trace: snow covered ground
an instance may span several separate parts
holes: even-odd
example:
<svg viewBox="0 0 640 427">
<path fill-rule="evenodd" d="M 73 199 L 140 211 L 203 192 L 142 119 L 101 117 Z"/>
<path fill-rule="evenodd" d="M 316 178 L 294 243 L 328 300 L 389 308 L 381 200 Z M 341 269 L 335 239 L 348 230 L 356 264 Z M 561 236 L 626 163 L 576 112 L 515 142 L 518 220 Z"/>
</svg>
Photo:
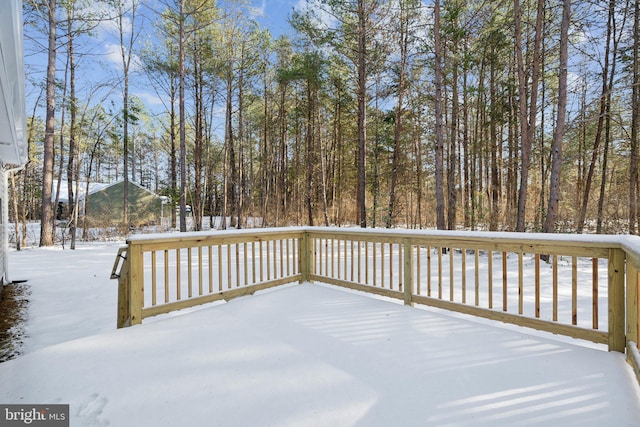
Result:
<svg viewBox="0 0 640 427">
<path fill-rule="evenodd" d="M 622 354 L 610 353 L 575 341 L 435 310 L 416 309 L 324 285 L 291 285 L 225 303 L 147 320 L 140 326 L 115 330 L 117 283 L 108 278 L 119 244 L 80 246 L 76 251 L 38 248 L 11 253 L 10 270 L 12 280 L 28 280 L 31 292 L 23 355 L 0 365 L 0 403 L 70 403 L 71 426 L 505 426 L 518 425 L 573 426 L 636 426 L 640 417 L 640 389 Z"/>
</svg>

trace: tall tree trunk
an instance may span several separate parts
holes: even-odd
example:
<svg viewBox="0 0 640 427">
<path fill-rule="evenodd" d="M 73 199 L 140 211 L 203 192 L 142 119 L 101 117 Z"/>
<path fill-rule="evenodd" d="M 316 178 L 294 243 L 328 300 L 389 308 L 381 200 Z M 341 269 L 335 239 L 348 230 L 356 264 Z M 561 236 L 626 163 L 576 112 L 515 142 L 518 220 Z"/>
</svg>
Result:
<svg viewBox="0 0 640 427">
<path fill-rule="evenodd" d="M 170 156 L 170 176 L 171 198 L 170 209 L 171 207 L 171 228 L 175 229 L 177 224 L 176 221 L 176 207 L 177 181 L 177 170 L 176 147 L 175 117 L 176 119 L 175 104 L 176 91 L 175 84 L 175 75 L 172 74 L 170 78 L 171 79 L 170 96 L 170 145 L 171 149 Z"/>
<path fill-rule="evenodd" d="M 317 132 L 318 136 L 318 142 L 317 144 L 319 152 L 321 173 L 321 184 L 322 202 L 324 225 L 328 227 L 329 225 L 329 219 L 327 197 L 327 162 L 322 135 L 323 135 L 320 130 Z M 319 129 L 321 121 L 319 90 L 317 83 L 314 88 L 314 98 L 317 106 L 316 111 L 316 120 L 315 118 L 316 125 Z"/>
<path fill-rule="evenodd" d="M 400 0 L 399 5 L 400 9 L 399 24 L 399 36 L 400 58 L 398 82 L 396 93 L 397 101 L 395 115 L 394 144 L 394 148 L 392 164 L 391 181 L 388 210 L 386 221 L 386 227 L 390 228 L 394 221 L 394 214 L 396 198 L 396 187 L 397 183 L 401 146 L 403 105 L 407 64 L 408 44 L 409 37 L 408 30 L 408 20 L 407 5 L 405 0 Z"/>
<path fill-rule="evenodd" d="M 233 77 L 231 68 L 229 68 L 227 78 L 227 87 L 225 131 L 225 168 L 228 168 L 223 174 L 225 183 L 224 187 L 223 219 L 224 229 L 226 229 L 226 214 L 233 218 L 232 211 L 235 206 L 236 190 L 236 181 L 237 172 L 235 162 L 234 137 L 233 133 L 232 120 Z M 235 226 L 233 220 L 230 225 Z M 231 60 L 228 66 L 232 67 Z"/>
<path fill-rule="evenodd" d="M 202 188 L 203 166 L 203 117 L 204 113 L 203 102 L 203 93 L 204 83 L 202 73 L 201 59 L 199 52 L 199 46 L 197 42 L 197 37 L 193 37 L 193 65 L 195 118 L 194 116 L 195 133 L 193 153 L 194 159 L 194 189 L 192 201 L 192 212 L 195 231 L 202 231 L 203 204 L 203 192 Z"/>
<path fill-rule="evenodd" d="M 424 224 L 422 211 L 423 199 L 423 145 L 421 135 L 422 111 L 420 108 L 414 120 L 415 135 L 413 139 L 416 150 L 416 160 L 415 165 L 416 173 L 417 209 L 418 225 L 421 230 Z"/>
<path fill-rule="evenodd" d="M 13 212 L 14 220 L 13 218 L 14 225 L 16 244 L 16 250 L 19 251 L 21 250 L 21 239 L 19 215 L 19 205 L 18 201 L 19 195 L 16 189 L 16 182 L 15 178 L 16 172 L 12 171 L 10 174 L 10 197 L 13 202 L 12 204 Z"/>
<path fill-rule="evenodd" d="M 490 145 L 490 186 L 491 202 L 489 225 L 490 231 L 495 231 L 498 229 L 499 217 L 499 211 L 500 187 L 499 182 L 498 159 L 500 145 L 496 123 L 496 110 L 498 107 L 498 100 L 496 78 L 496 66 L 495 62 L 496 54 L 492 51 L 492 57 L 495 58 L 491 61 L 490 68 L 489 95 L 491 100 L 491 109 L 489 125 L 489 134 L 488 141 Z"/>
<path fill-rule="evenodd" d="M 66 120 L 66 110 L 65 103 L 63 102 L 60 110 L 60 123 L 58 132 L 59 150 L 57 175 L 55 180 L 56 184 L 55 197 L 53 203 L 53 210 L 54 220 L 52 224 L 52 232 L 55 237 L 57 234 L 57 223 L 59 212 L 61 216 L 65 214 L 60 202 L 62 177 L 63 176 L 65 155 L 65 142 Z M 63 86 L 61 99 L 67 99 L 68 78 L 69 60 L 68 54 L 65 63 Z M 69 210 L 69 206 L 67 203 L 67 214 Z"/>
<path fill-rule="evenodd" d="M 306 170 L 305 203 L 307 211 L 307 225 L 314 226 L 312 199 L 313 169 L 314 158 L 313 135 L 313 119 L 314 115 L 313 111 L 314 105 L 312 97 L 311 83 L 311 79 L 308 79 L 306 83 L 307 87 L 307 102 L 306 145 Z"/>
<path fill-rule="evenodd" d="M 187 212 L 186 207 L 186 182 L 187 178 L 186 169 L 186 132 L 185 91 L 185 30 L 184 25 L 185 9 L 185 0 L 180 0 L 179 13 L 179 106 L 179 148 L 180 152 L 179 156 L 180 172 L 180 232 L 187 232 L 186 221 Z"/>
<path fill-rule="evenodd" d="M 357 115 L 358 137 L 358 157 L 357 161 L 358 179 L 358 195 L 357 199 L 358 209 L 358 220 L 359 224 L 362 228 L 366 228 L 367 221 L 366 214 L 366 166 L 365 162 L 366 152 L 366 89 L 367 78 L 366 63 L 367 54 L 366 47 L 367 38 L 366 29 L 366 19 L 365 0 L 358 0 L 357 4 L 358 8 L 358 25 L 357 30 L 358 34 L 357 79 L 358 88 L 357 93 L 358 110 Z"/>
<path fill-rule="evenodd" d="M 471 214 L 472 192 L 472 188 L 470 176 L 470 161 L 469 138 L 469 112 L 470 108 L 469 101 L 468 73 L 469 69 L 465 60 L 463 71 L 463 132 L 462 145 L 463 167 L 463 191 L 464 227 L 468 229 L 471 227 Z"/>
<path fill-rule="evenodd" d="M 276 197 L 277 202 L 276 209 L 276 214 L 275 225 L 278 226 L 281 211 L 283 217 L 286 210 L 286 204 L 287 192 L 286 188 L 287 176 L 285 164 L 287 153 L 287 122 L 286 117 L 287 113 L 285 104 L 286 94 L 286 84 L 281 82 L 280 113 L 280 133 L 279 137 L 280 141 L 280 152 L 278 158 L 278 179 Z"/>
<path fill-rule="evenodd" d="M 555 231 L 555 224 L 559 207 L 562 154 L 562 144 L 564 135 L 567 100 L 567 79 L 568 57 L 568 31 L 570 22 L 571 4 L 571 0 L 563 0 L 563 10 L 561 26 L 560 43 L 560 52 L 558 86 L 558 99 L 556 124 L 552 146 L 552 160 L 547 214 L 545 222 L 544 232 L 549 233 Z"/>
<path fill-rule="evenodd" d="M 48 46 L 48 58 L 46 88 L 46 111 L 45 134 L 42 173 L 43 177 L 41 205 L 41 229 L 39 246 L 49 246 L 53 245 L 52 221 L 53 220 L 51 198 L 53 175 L 54 153 L 55 109 L 55 83 L 56 37 L 56 0 L 48 0 L 49 23 Z"/>
<path fill-rule="evenodd" d="M 239 159 L 237 169 L 234 162 L 232 171 L 237 170 L 235 179 L 236 183 L 236 205 L 235 209 L 237 216 L 237 220 L 236 225 L 238 229 L 242 228 L 242 222 L 245 186 L 244 131 L 244 98 L 245 46 L 245 40 L 241 45 L 241 49 L 240 66 L 238 80 L 238 132 L 237 136 L 238 146 L 238 155 Z"/>
<path fill-rule="evenodd" d="M 76 122 L 77 108 L 75 84 L 75 74 L 76 69 L 74 53 L 72 15 L 74 2 L 70 2 L 67 6 L 68 52 L 70 68 L 70 94 L 69 107 L 70 117 L 69 140 L 69 146 L 67 170 L 68 202 L 70 213 L 69 222 L 70 226 L 71 240 L 70 249 L 75 250 L 76 238 L 76 201 L 74 195 L 74 180 L 78 180 L 74 173 L 76 169 L 75 164 L 77 155 L 76 140 Z M 77 190 L 75 195 L 77 197 Z"/>
<path fill-rule="evenodd" d="M 599 147 L 601 142 L 604 127 L 605 117 L 607 114 L 607 105 L 609 97 L 609 93 L 612 89 L 609 85 L 609 59 L 611 55 L 611 46 L 612 29 L 614 24 L 615 0 L 609 0 L 609 8 L 604 63 L 602 71 L 602 85 L 600 99 L 600 107 L 597 126 L 594 141 L 591 159 L 585 180 L 577 228 L 577 233 L 582 233 L 586 219 L 586 214 L 591 191 L 592 181 L 599 155 Z M 617 55 L 614 49 L 613 56 Z M 636 89 L 634 85 L 633 89 Z"/>
<path fill-rule="evenodd" d="M 376 80 L 375 103 L 374 128 L 374 151 L 373 168 L 372 197 L 372 208 L 373 214 L 371 223 L 373 228 L 377 228 L 378 203 L 380 190 L 379 179 L 379 154 L 381 149 L 380 146 L 380 111 L 379 106 L 380 92 L 379 90 L 381 77 L 381 73 L 376 73 Z M 393 184 L 393 178 L 392 180 L 392 186 Z"/>
<path fill-rule="evenodd" d="M 638 162 L 639 160 L 638 137 L 640 122 L 640 72 L 639 68 L 640 54 L 640 0 L 635 0 L 634 5 L 633 47 L 633 72 L 632 99 L 632 116 L 631 141 L 629 191 L 629 234 L 638 234 L 638 190 L 637 186 L 638 182 Z"/>
<path fill-rule="evenodd" d="M 458 94 L 458 66 L 456 58 L 457 52 L 452 52 L 453 61 L 451 85 L 452 87 L 452 96 L 449 151 L 447 173 L 447 228 L 451 230 L 455 229 L 456 223 L 456 207 L 457 201 L 456 188 L 456 184 L 457 146 L 458 111 L 459 107 Z"/>
<path fill-rule="evenodd" d="M 609 81 L 605 107 L 604 140 L 603 155 L 601 176 L 600 197 L 599 195 L 597 218 L 596 233 L 602 233 L 604 202 L 606 195 L 606 187 L 608 168 L 607 166 L 609 153 L 609 148 L 611 140 L 611 125 L 612 117 L 611 112 L 612 94 L 616 72 L 618 45 L 621 37 L 616 35 L 617 29 L 615 9 L 611 17 L 612 22 L 611 26 L 613 45 L 611 68 L 609 75 Z M 623 15 L 623 21 L 622 25 L 624 28 L 624 19 L 626 19 L 626 15 Z"/>
<path fill-rule="evenodd" d="M 267 150 L 270 136 L 269 132 L 271 119 L 269 116 L 269 104 L 267 70 L 266 60 L 263 64 L 262 75 L 263 91 L 264 95 L 263 104 L 263 113 L 264 119 L 263 130 L 263 135 L 260 144 L 260 153 L 269 166 L 268 169 L 263 163 L 260 173 L 260 179 L 263 183 L 260 192 L 260 197 L 262 209 L 262 216 L 263 226 L 271 221 L 268 215 L 269 207 L 271 200 L 270 196 L 274 189 L 277 193 L 277 187 L 275 183 L 277 175 L 275 163 L 276 153 L 277 150 Z M 269 171 L 276 172 L 276 174 L 270 174 Z"/>
<path fill-rule="evenodd" d="M 442 65 L 442 50 L 440 34 L 440 0 L 435 0 L 434 9 L 434 45 L 435 59 L 434 63 L 435 79 L 435 96 L 434 100 L 435 106 L 436 145 L 435 160 L 436 203 L 436 221 L 437 229 L 441 230 L 445 229 L 445 214 L 443 181 L 444 173 L 443 151 L 444 147 L 443 122 L 442 111 L 442 90 L 443 86 Z"/>
<path fill-rule="evenodd" d="M 128 230 L 129 224 L 129 157 L 128 124 L 129 119 L 128 108 L 129 83 L 128 78 L 128 70 L 123 37 L 123 33 L 124 29 L 122 25 L 123 16 L 120 14 L 120 24 L 121 48 L 124 74 L 123 105 L 123 190 L 123 219 L 122 223 L 124 228 Z"/>
<path fill-rule="evenodd" d="M 516 50 L 518 71 L 518 82 L 520 117 L 521 151 L 521 163 L 520 186 L 518 192 L 518 202 L 516 231 L 521 232 L 525 231 L 526 213 L 526 207 L 528 195 L 528 185 L 531 153 L 531 149 L 535 135 L 537 109 L 538 85 L 540 70 L 540 55 L 542 39 L 544 12 L 544 0 L 538 0 L 532 62 L 530 104 L 527 112 L 526 93 L 527 95 L 526 75 L 523 57 L 521 25 L 521 12 L 519 0 L 514 0 Z"/>
<path fill-rule="evenodd" d="M 133 0 L 130 5 L 131 16 L 126 21 L 122 3 L 118 2 L 119 12 L 118 17 L 118 23 L 120 42 L 120 49 L 123 68 L 123 180 L 123 194 L 123 227 L 127 230 L 130 224 L 129 215 L 129 153 L 130 149 L 128 124 L 129 120 L 129 74 L 131 59 L 133 55 L 132 49 L 135 36 L 135 27 L 134 27 L 137 4 L 137 0 Z M 130 27 L 130 34 L 126 46 L 124 36 L 128 24 Z"/>
</svg>

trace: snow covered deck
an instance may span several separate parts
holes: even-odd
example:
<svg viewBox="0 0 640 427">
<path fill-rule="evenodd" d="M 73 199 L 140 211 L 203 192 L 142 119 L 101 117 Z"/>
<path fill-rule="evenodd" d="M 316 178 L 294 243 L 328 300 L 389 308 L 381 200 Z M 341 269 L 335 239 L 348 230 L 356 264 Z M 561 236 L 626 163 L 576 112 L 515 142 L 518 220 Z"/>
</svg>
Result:
<svg viewBox="0 0 640 427">
<path fill-rule="evenodd" d="M 437 311 L 414 308 L 325 285 L 306 284 L 285 286 L 251 296 L 135 326 L 47 347 L 0 365 L 0 401 L 7 403 L 40 402 L 71 404 L 71 425 L 154 426 L 203 425 L 236 426 L 433 426 L 440 425 L 473 426 L 526 425 L 567 426 L 637 425 L 640 414 L 639 387 L 622 354 L 584 347 L 499 324 L 486 324 Z"/>
<path fill-rule="evenodd" d="M 27 280 L 30 289 L 28 318 L 24 328 L 24 355 L 0 365 L 0 403 L 69 403 L 73 426 L 324 426 L 500 426 L 523 425 L 566 426 L 635 426 L 640 418 L 640 388 L 622 352 L 607 352 L 605 346 L 432 308 L 403 305 L 400 301 L 317 283 L 289 284 L 240 298 L 150 317 L 143 324 L 116 330 L 117 285 L 107 277 L 119 244 L 80 246 L 74 251 L 51 248 L 36 248 L 10 253 L 13 280 Z"/>
</svg>

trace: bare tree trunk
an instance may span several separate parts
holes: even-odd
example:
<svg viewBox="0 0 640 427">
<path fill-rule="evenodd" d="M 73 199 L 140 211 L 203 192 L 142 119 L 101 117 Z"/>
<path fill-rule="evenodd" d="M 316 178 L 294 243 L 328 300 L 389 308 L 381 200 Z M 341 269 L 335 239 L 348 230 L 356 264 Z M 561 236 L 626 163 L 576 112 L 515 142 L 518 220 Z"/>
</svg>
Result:
<svg viewBox="0 0 640 427">
<path fill-rule="evenodd" d="M 440 0 L 435 0 L 434 9 L 434 28 L 435 74 L 435 115 L 436 137 L 435 168 L 436 196 L 436 221 L 437 229 L 441 230 L 445 229 L 445 219 L 444 192 L 443 188 L 444 174 L 443 154 L 444 142 L 442 116 L 442 90 L 443 86 L 442 65 L 442 50 L 440 36 Z"/>
<path fill-rule="evenodd" d="M 69 82 L 70 84 L 70 93 L 69 110 L 70 114 L 69 145 L 67 172 L 68 198 L 68 205 L 70 212 L 69 224 L 70 226 L 71 240 L 70 249 L 75 250 L 76 238 L 76 204 L 77 190 L 74 196 L 74 179 L 77 180 L 75 163 L 77 155 L 76 140 L 76 123 L 77 109 L 75 85 L 75 75 L 76 68 L 75 61 L 73 39 L 74 41 L 72 21 L 73 2 L 67 5 L 68 52 L 70 76 Z"/>
<path fill-rule="evenodd" d="M 124 180 L 123 211 L 123 218 L 122 225 L 127 230 L 129 226 L 129 149 L 129 133 L 128 129 L 129 115 L 129 74 L 131 59 L 133 55 L 132 51 L 135 35 L 135 15 L 137 7 L 137 1 L 134 0 L 130 5 L 131 16 L 129 20 L 125 20 L 123 5 L 118 2 L 119 12 L 118 17 L 118 24 L 120 41 L 121 57 L 123 65 L 123 176 Z M 127 25 L 130 25 L 131 32 L 126 45 L 124 37 Z"/>
<path fill-rule="evenodd" d="M 306 83 L 307 87 L 307 109 L 306 144 L 306 175 L 305 198 L 305 203 L 307 210 L 307 225 L 312 226 L 314 225 L 313 215 L 312 198 L 313 170 L 314 157 L 313 136 L 313 103 L 311 87 L 312 83 L 309 78 Z"/>
<path fill-rule="evenodd" d="M 12 201 L 13 201 L 12 205 L 14 218 L 14 224 L 16 244 L 16 250 L 19 251 L 21 250 L 21 241 L 19 219 L 18 198 L 19 196 L 16 190 L 15 176 L 16 172 L 11 172 L 10 177 L 10 196 Z"/>
<path fill-rule="evenodd" d="M 500 191 L 499 184 L 498 159 L 499 143 L 497 136 L 496 120 L 492 118 L 489 124 L 489 136 L 488 140 L 490 144 L 490 185 L 491 203 L 489 224 L 489 228 L 492 232 L 498 229 L 499 217 L 499 195 Z M 496 85 L 496 68 L 495 61 L 492 60 L 490 66 L 489 94 L 491 101 L 492 117 L 497 117 L 494 112 L 498 105 Z M 494 53 L 491 55 L 495 57 Z"/>
<path fill-rule="evenodd" d="M 520 119 L 521 147 L 521 164 L 520 185 L 518 195 L 518 202 L 516 231 L 521 232 L 525 231 L 526 211 L 526 206 L 528 195 L 528 184 L 530 164 L 531 149 L 535 135 L 539 76 L 540 72 L 540 54 L 542 38 L 544 11 L 544 0 L 538 0 L 534 45 L 532 62 L 530 104 L 527 116 L 526 95 L 527 91 L 522 46 L 521 21 L 521 12 L 519 0 L 514 0 L 516 49 L 518 68 Z"/>
<path fill-rule="evenodd" d="M 592 155 L 584 185 L 584 189 L 577 227 L 577 232 L 582 234 L 586 218 L 586 213 L 591 190 L 592 181 L 599 155 L 599 148 L 602 136 L 607 109 L 608 99 L 610 99 L 609 94 L 612 89 L 609 85 L 609 60 L 611 53 L 611 45 L 612 30 L 615 20 L 614 14 L 615 12 L 615 0 L 610 0 L 606 39 L 604 62 L 602 73 L 602 86 L 600 100 L 600 107 L 597 126 L 594 141 Z M 614 48 L 613 54 L 615 58 L 616 53 Z M 633 89 L 636 89 L 634 85 Z"/>
<path fill-rule="evenodd" d="M 423 215 L 422 211 L 423 197 L 423 144 L 420 135 L 420 123 L 422 123 L 422 117 L 421 110 L 419 110 L 416 118 L 414 127 L 416 130 L 416 134 L 414 137 L 414 144 L 416 148 L 416 178 L 417 204 L 417 209 L 418 225 L 421 230 L 423 227 Z"/>
<path fill-rule="evenodd" d="M 186 126 L 185 122 L 186 118 L 185 105 L 185 32 L 184 24 L 185 9 L 185 0 L 180 0 L 179 21 L 179 114 L 179 148 L 180 152 L 179 156 L 180 170 L 180 232 L 187 232 L 186 221 L 186 136 Z"/>
<path fill-rule="evenodd" d="M 636 0 L 634 4 L 633 48 L 633 74 L 632 97 L 632 116 L 631 139 L 630 167 L 629 190 L 629 234 L 638 234 L 638 198 L 637 194 L 639 150 L 638 149 L 638 135 L 640 123 L 640 74 L 639 65 L 640 57 L 639 53 L 640 49 L 640 1 Z"/>
<path fill-rule="evenodd" d="M 327 174 L 326 167 L 325 150 L 323 149 L 322 132 L 318 132 L 318 139 L 319 137 L 318 145 L 320 153 L 321 183 L 322 199 L 323 209 L 324 225 L 328 227 L 329 225 L 329 220 L 327 198 Z M 317 117 L 316 122 L 320 125 L 320 108 L 316 108 L 316 113 Z M 317 87 L 315 96 L 317 100 L 318 99 Z M 319 103 L 319 99 L 317 102 Z"/>
<path fill-rule="evenodd" d="M 457 80 L 458 80 L 457 60 L 455 59 L 456 51 L 452 52 L 453 60 L 453 75 L 451 80 L 452 92 L 452 96 L 449 151 L 447 173 L 447 227 L 450 231 L 456 228 L 456 206 L 457 202 L 456 187 L 456 169 L 457 159 L 456 157 L 457 147 L 458 107 L 459 109 Z"/>
<path fill-rule="evenodd" d="M 263 135 L 261 142 L 260 151 L 263 158 L 267 163 L 271 171 L 276 172 L 276 162 L 275 164 L 276 153 L 274 149 L 268 151 L 269 140 L 270 136 L 269 129 L 269 124 L 271 120 L 269 116 L 269 102 L 267 74 L 266 58 L 262 70 L 263 71 L 262 78 L 264 96 L 263 105 L 264 124 L 262 129 Z M 262 222 L 263 226 L 271 220 L 268 216 L 269 206 L 271 202 L 271 193 L 275 190 L 277 192 L 276 178 L 278 173 L 274 175 L 270 174 L 266 166 L 263 163 L 260 173 L 260 178 L 263 183 L 261 192 Z"/>
<path fill-rule="evenodd" d="M 471 227 L 471 206 L 473 197 L 473 193 L 470 176 L 471 174 L 470 158 L 471 154 L 469 148 L 469 109 L 470 111 L 469 98 L 468 73 L 469 69 L 465 62 L 463 73 L 463 139 L 462 143 L 463 159 L 463 183 L 463 188 L 464 192 L 463 196 L 464 222 L 464 227 L 467 228 Z"/>
<path fill-rule="evenodd" d="M 285 106 L 286 85 L 282 82 L 280 105 L 280 153 L 278 157 L 279 166 L 278 167 L 278 180 L 276 198 L 277 202 L 276 207 L 276 216 L 275 225 L 278 226 L 281 211 L 283 216 L 286 211 L 286 200 L 287 194 L 286 187 L 287 177 L 285 164 L 287 152 L 286 148 L 287 144 L 286 138 L 287 134 L 287 124 Z"/>
<path fill-rule="evenodd" d="M 245 183 L 244 146 L 244 101 L 244 67 L 246 42 L 243 40 L 241 47 L 240 67 L 239 71 L 238 82 L 238 153 L 239 160 L 237 169 L 233 166 L 237 171 L 235 174 L 237 178 L 235 178 L 237 191 L 236 198 L 237 228 L 242 228 L 242 223 Z"/>
<path fill-rule="evenodd" d="M 395 117 L 394 144 L 394 150 L 392 163 L 391 182 L 389 197 L 389 202 L 386 223 L 386 227 L 390 228 L 394 221 L 396 194 L 396 189 L 401 147 L 402 125 L 403 106 L 406 75 L 409 33 L 408 35 L 408 18 L 406 8 L 406 1 L 400 1 L 399 31 L 400 62 L 399 67 L 398 85 L 396 93 L 397 99 Z"/>
<path fill-rule="evenodd" d="M 51 198 L 53 174 L 54 154 L 55 108 L 55 83 L 56 37 L 56 0 L 48 0 L 49 25 L 48 46 L 48 57 L 46 89 L 46 95 L 47 103 L 46 112 L 45 135 L 43 159 L 43 183 L 41 203 L 41 221 L 40 246 L 53 246 L 52 221 L 53 217 L 52 213 Z"/>
<path fill-rule="evenodd" d="M 380 147 L 380 111 L 379 106 L 381 73 L 377 72 L 376 75 L 375 106 L 374 125 L 374 148 L 372 188 L 372 219 L 371 224 L 373 228 L 377 228 L 377 222 L 380 187 L 379 180 L 379 154 L 381 150 Z M 392 180 L 392 187 L 393 185 L 393 178 Z"/>
<path fill-rule="evenodd" d="M 177 224 L 175 198 L 177 191 L 177 170 L 176 147 L 175 122 L 175 94 L 176 96 L 175 79 L 173 75 L 171 77 L 171 92 L 170 96 L 171 100 L 170 107 L 170 143 L 171 147 L 170 160 L 170 175 L 171 197 L 171 201 L 170 205 L 171 211 L 171 228 L 175 229 Z"/>
<path fill-rule="evenodd" d="M 223 172 L 224 185 L 223 222 L 223 229 L 226 229 L 226 217 L 228 214 L 232 217 L 230 213 L 235 205 L 236 177 L 235 155 L 232 122 L 232 110 L 233 82 L 232 71 L 228 69 L 227 82 L 227 87 L 225 131 L 225 157 L 224 168 L 230 168 L 230 177 L 228 169 Z M 234 226 L 233 221 L 230 226 Z M 231 67 L 231 63 L 227 66 Z M 231 204 L 231 209 L 228 208 Z"/>
<path fill-rule="evenodd" d="M 193 151 L 194 173 L 194 191 L 192 201 L 192 212 L 195 231 L 202 231 L 202 226 L 204 205 L 203 202 L 203 185 L 202 181 L 203 175 L 203 117 L 204 113 L 203 104 L 203 92 L 204 84 L 202 74 L 202 69 L 198 43 L 194 36 L 193 63 L 194 94 L 195 114 L 194 120 L 195 122 L 195 135 Z"/>
<path fill-rule="evenodd" d="M 571 0 L 563 0 L 563 9 L 560 39 L 560 53 L 558 87 L 558 101 L 556 125 L 552 145 L 552 160 L 550 182 L 549 196 L 546 220 L 545 221 L 544 232 L 549 233 L 554 231 L 559 206 L 562 153 L 562 144 L 564 135 L 567 100 L 567 79 L 568 57 L 568 31 L 570 22 L 571 4 Z"/>
<path fill-rule="evenodd" d="M 362 228 L 366 228 L 367 221 L 366 214 L 366 166 L 365 162 L 366 154 L 366 85 L 367 81 L 366 59 L 367 55 L 366 46 L 367 39 L 366 30 L 366 21 L 365 0 L 358 0 L 357 4 L 358 8 L 358 37 L 357 77 L 358 83 L 357 97 L 358 103 L 357 123 L 358 125 L 358 157 L 357 161 L 358 177 L 358 195 L 357 199 L 358 209 L 358 220 L 359 224 Z"/>
<path fill-rule="evenodd" d="M 54 219 L 52 225 L 52 232 L 55 237 L 57 234 L 57 226 L 58 212 L 64 213 L 61 208 L 60 199 L 61 187 L 64 165 L 65 141 L 64 141 L 66 126 L 66 112 L 65 103 L 62 103 L 62 107 L 60 113 L 60 124 L 58 134 L 59 148 L 58 167 L 56 181 L 55 197 L 53 203 L 53 213 Z M 67 99 L 69 57 L 67 56 L 65 64 L 64 80 L 62 94 L 62 99 Z M 67 202 L 67 212 L 69 209 L 69 205 Z"/>
</svg>

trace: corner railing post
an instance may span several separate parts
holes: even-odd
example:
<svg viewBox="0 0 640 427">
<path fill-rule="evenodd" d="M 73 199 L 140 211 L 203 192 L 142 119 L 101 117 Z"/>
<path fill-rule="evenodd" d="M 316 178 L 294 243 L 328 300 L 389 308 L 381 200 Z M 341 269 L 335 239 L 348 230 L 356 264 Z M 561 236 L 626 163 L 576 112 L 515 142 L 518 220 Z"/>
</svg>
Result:
<svg viewBox="0 0 640 427">
<path fill-rule="evenodd" d="M 313 262 L 312 239 L 309 232 L 304 232 L 301 239 L 300 250 L 301 278 L 301 282 L 306 282 L 310 281 L 310 278 L 313 267 Z"/>
<path fill-rule="evenodd" d="M 403 277 L 404 305 L 413 305 L 412 303 L 413 281 L 414 277 L 413 272 L 413 260 L 412 241 L 408 238 L 403 239 L 404 255 L 404 272 Z"/>
<path fill-rule="evenodd" d="M 118 277 L 118 295 L 117 318 L 117 328 L 121 328 L 130 326 L 130 313 L 129 296 L 130 292 L 129 269 L 129 262 L 127 257 L 121 254 L 128 252 L 124 248 L 119 251 L 118 257 L 122 257 L 122 263 L 119 274 L 116 276 L 112 276 L 112 278 Z M 119 258 L 116 262 L 120 262 Z M 114 272 L 117 266 L 114 268 Z"/>
<path fill-rule="evenodd" d="M 638 287 L 639 283 L 638 276 L 638 268 L 627 258 L 626 267 L 626 314 L 627 340 L 637 344 L 639 341 L 638 328 L 640 320 L 638 309 Z"/>
<path fill-rule="evenodd" d="M 128 259 L 129 261 L 129 269 L 128 273 L 129 277 L 129 303 L 130 325 L 140 324 L 142 320 L 142 310 L 144 298 L 144 279 L 143 256 L 142 245 L 129 243 Z"/>
<path fill-rule="evenodd" d="M 608 326 L 609 338 L 608 347 L 609 351 L 616 351 L 624 353 L 626 345 L 625 328 L 625 273 L 624 269 L 625 265 L 625 252 L 621 249 L 609 249 L 608 274 Z"/>
</svg>

